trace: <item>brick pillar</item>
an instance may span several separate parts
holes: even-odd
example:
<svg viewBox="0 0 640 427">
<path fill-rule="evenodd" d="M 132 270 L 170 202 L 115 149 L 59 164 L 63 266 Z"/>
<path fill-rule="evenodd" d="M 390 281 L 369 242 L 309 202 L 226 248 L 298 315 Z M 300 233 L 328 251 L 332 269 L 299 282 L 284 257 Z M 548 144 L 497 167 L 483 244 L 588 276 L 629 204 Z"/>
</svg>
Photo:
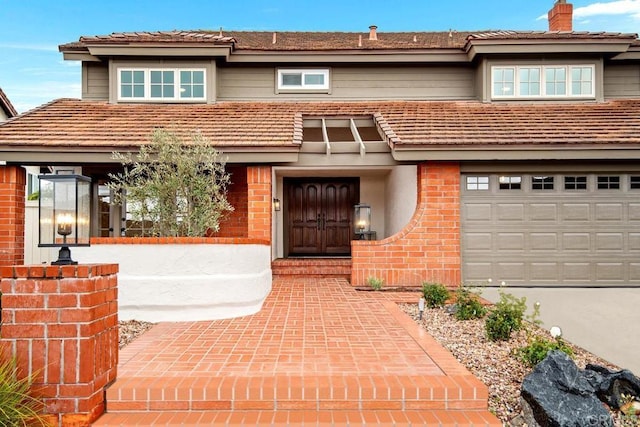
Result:
<svg viewBox="0 0 640 427">
<path fill-rule="evenodd" d="M 18 265 L 24 263 L 25 194 L 26 172 L 21 166 L 0 166 L 0 265 Z"/>
<path fill-rule="evenodd" d="M 263 239 L 271 243 L 272 217 L 272 205 L 271 178 L 272 174 L 270 166 L 249 166 L 247 170 L 248 213 L 248 238 Z"/>
<path fill-rule="evenodd" d="M 352 274 L 351 283 L 355 286 L 365 286 L 368 277 L 382 278 L 386 285 L 417 286 L 426 281 L 437 282 L 452 286 L 458 286 L 461 280 L 460 241 L 460 169 L 457 163 L 429 162 L 418 165 L 418 194 L 416 210 L 412 218 L 402 231 L 381 241 L 352 241 Z"/>
<path fill-rule="evenodd" d="M 54 424 L 66 426 L 87 426 L 105 411 L 104 388 L 115 379 L 118 356 L 117 279 L 118 266 L 114 264 L 93 265 L 47 266 L 9 266 L 0 268 L 2 299 L 2 326 L 0 344 L 5 357 L 12 355 L 16 357 L 21 376 L 34 376 L 33 391 L 44 400 L 46 412 Z"/>
</svg>

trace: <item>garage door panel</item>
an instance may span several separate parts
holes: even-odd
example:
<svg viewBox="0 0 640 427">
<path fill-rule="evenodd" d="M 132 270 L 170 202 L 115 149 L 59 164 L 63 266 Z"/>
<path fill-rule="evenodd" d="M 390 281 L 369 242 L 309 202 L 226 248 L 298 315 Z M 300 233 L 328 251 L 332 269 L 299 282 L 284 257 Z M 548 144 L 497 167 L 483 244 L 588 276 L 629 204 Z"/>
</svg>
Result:
<svg viewBox="0 0 640 427">
<path fill-rule="evenodd" d="M 640 203 L 630 203 L 629 206 L 629 220 L 632 221 L 640 221 Z"/>
<path fill-rule="evenodd" d="M 498 233 L 496 241 L 496 249 L 499 251 L 524 251 L 525 239 L 524 233 Z"/>
<path fill-rule="evenodd" d="M 492 248 L 492 233 L 466 233 L 464 237 L 465 237 L 465 245 L 467 249 L 472 251 L 491 250 Z"/>
<path fill-rule="evenodd" d="M 531 174 L 522 175 L 522 188 L 517 190 L 499 189 L 499 174 L 489 174 L 489 191 L 462 190 L 462 259 L 464 280 L 483 281 L 489 278 L 497 282 L 503 280 L 512 285 L 567 285 L 571 286 L 590 285 L 640 285 L 640 191 L 629 189 L 629 178 L 626 174 L 606 173 L 620 176 L 621 189 L 597 189 L 597 173 L 572 173 L 565 176 L 587 175 L 587 189 L 564 189 L 562 173 L 555 174 L 554 187 L 543 190 L 533 188 Z"/>
<path fill-rule="evenodd" d="M 624 248 L 624 242 L 623 233 L 596 233 L 596 238 L 595 240 L 596 244 L 595 251 L 622 251 Z"/>
<path fill-rule="evenodd" d="M 497 219 L 501 221 L 524 221 L 525 217 L 524 214 L 525 210 L 524 203 L 497 203 Z"/>
<path fill-rule="evenodd" d="M 530 268 L 530 279 L 533 281 L 543 281 L 547 283 L 551 282 L 555 282 L 560 275 L 559 267 L 558 263 L 548 263 L 532 262 Z"/>
<path fill-rule="evenodd" d="M 533 232 L 530 233 L 531 249 L 534 251 L 544 250 L 551 251 L 556 251 L 558 247 L 558 238 L 556 233 L 550 233 Z"/>
<path fill-rule="evenodd" d="M 556 222 L 558 219 L 558 210 L 556 204 L 546 203 L 530 203 L 529 206 L 529 219 L 532 221 L 543 221 Z"/>
<path fill-rule="evenodd" d="M 590 205 L 585 203 L 565 203 L 561 205 L 562 215 L 562 220 L 567 222 L 576 221 L 590 221 Z"/>
<path fill-rule="evenodd" d="M 602 282 L 612 282 L 623 281 L 625 277 L 624 272 L 624 263 L 596 263 L 596 280 Z"/>
<path fill-rule="evenodd" d="M 589 251 L 591 247 L 591 237 L 589 233 L 585 232 L 579 233 L 563 233 L 563 249 L 567 251 Z"/>
<path fill-rule="evenodd" d="M 591 263 L 583 263 L 565 262 L 562 266 L 562 275 L 561 279 L 564 281 L 571 281 L 583 283 L 588 283 L 591 279 L 592 274 Z"/>
<path fill-rule="evenodd" d="M 524 262 L 497 262 L 495 272 L 497 274 L 497 278 L 502 281 L 502 280 L 506 281 L 510 284 L 514 282 L 522 282 L 526 281 L 526 266 Z"/>
<path fill-rule="evenodd" d="M 489 222 L 492 221 L 492 208 L 491 204 L 485 203 L 465 203 L 463 206 L 463 219 L 470 221 L 485 221 Z"/>
<path fill-rule="evenodd" d="M 619 221 L 623 219 L 623 203 L 617 203 L 615 204 L 611 203 L 595 203 L 595 219 L 598 221 Z"/>
</svg>

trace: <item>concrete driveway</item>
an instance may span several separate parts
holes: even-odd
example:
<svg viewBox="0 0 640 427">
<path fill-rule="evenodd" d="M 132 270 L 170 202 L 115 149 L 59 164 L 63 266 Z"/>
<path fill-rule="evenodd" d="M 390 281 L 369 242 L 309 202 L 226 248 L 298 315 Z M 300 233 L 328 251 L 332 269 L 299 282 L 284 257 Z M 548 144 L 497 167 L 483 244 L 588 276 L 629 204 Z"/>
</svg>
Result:
<svg viewBox="0 0 640 427">
<path fill-rule="evenodd" d="M 640 288 L 530 288 L 506 287 L 506 291 L 518 297 L 526 296 L 529 309 L 537 301 L 541 302 L 540 315 L 544 327 L 549 328 L 555 325 L 561 327 L 565 339 L 623 368 L 629 369 L 640 376 Z M 493 287 L 483 289 L 482 297 L 494 302 L 499 299 L 498 288 Z"/>
</svg>

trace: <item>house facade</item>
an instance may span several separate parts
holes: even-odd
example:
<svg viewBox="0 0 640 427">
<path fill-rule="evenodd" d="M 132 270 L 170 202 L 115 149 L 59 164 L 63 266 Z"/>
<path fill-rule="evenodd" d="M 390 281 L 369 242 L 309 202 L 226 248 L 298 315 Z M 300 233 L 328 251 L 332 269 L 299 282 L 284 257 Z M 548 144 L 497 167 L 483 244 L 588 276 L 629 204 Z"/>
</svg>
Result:
<svg viewBox="0 0 640 427">
<path fill-rule="evenodd" d="M 427 280 L 453 285 L 464 282 L 505 281 L 512 285 L 569 286 L 640 285 L 640 43 L 636 34 L 572 32 L 572 6 L 560 0 L 549 11 L 549 31 L 437 32 L 388 33 L 372 26 L 364 33 L 213 31 L 185 31 L 122 33 L 87 37 L 59 46 L 65 60 L 82 61 L 82 99 L 58 99 L 0 125 L 0 156 L 6 207 L 11 206 L 14 224 L 2 240 L 2 263 L 22 262 L 24 165 L 51 170 L 72 169 L 92 178 L 94 189 L 92 233 L 98 243 L 142 234 L 124 208 L 109 204 L 108 175 L 119 167 L 112 158 L 112 151 L 133 151 L 149 141 L 152 130 L 162 127 L 183 135 L 200 132 L 225 156 L 232 179 L 228 197 L 235 208 L 215 239 L 257 239 L 268 247 L 269 260 L 315 257 L 351 259 L 351 285 L 362 287 L 370 276 L 383 279 L 387 285 L 418 285 Z M 358 233 L 353 206 L 366 203 L 371 209 L 370 233 Z"/>
</svg>

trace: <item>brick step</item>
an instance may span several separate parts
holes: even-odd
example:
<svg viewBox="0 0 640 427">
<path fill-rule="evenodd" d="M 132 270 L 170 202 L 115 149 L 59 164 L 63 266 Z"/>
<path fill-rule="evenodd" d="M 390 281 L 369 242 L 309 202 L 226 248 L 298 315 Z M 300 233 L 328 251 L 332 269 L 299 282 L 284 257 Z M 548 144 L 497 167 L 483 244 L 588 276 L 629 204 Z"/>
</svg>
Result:
<svg viewBox="0 0 640 427">
<path fill-rule="evenodd" d="M 481 410 L 487 407 L 487 388 L 478 380 L 470 376 L 432 376 L 386 375 L 343 376 L 209 377 L 150 378 L 146 377 L 120 378 L 107 390 L 107 407 L 110 412 L 123 411 L 255 410 L 292 410 L 296 409 L 313 410 L 427 410 L 431 409 L 456 410 L 460 409 Z"/>
<path fill-rule="evenodd" d="M 198 426 L 260 426 L 283 427 L 314 426 L 332 427 L 355 426 L 412 426 L 449 427 L 470 426 L 501 427 L 502 425 L 492 414 L 485 410 L 448 411 L 444 410 L 410 411 L 386 410 L 354 411 L 336 410 L 313 411 L 297 410 L 288 410 L 268 411 L 255 410 L 251 411 L 178 411 L 106 413 L 93 424 L 94 427 L 110 427 L 114 426 L 125 427 L 162 425 L 163 426 L 181 426 L 185 427 Z"/>
<path fill-rule="evenodd" d="M 312 276 L 335 277 L 350 279 L 351 275 L 351 258 L 287 258 L 285 259 L 277 259 L 272 262 L 272 274 L 275 276 L 289 276 L 308 277 Z"/>
</svg>

